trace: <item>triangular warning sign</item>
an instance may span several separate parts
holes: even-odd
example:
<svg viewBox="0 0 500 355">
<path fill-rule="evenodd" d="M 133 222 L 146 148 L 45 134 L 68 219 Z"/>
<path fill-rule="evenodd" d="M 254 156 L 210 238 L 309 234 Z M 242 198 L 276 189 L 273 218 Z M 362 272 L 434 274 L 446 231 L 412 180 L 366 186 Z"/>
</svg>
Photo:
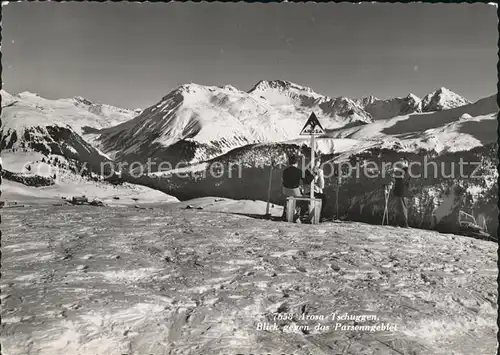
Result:
<svg viewBox="0 0 500 355">
<path fill-rule="evenodd" d="M 312 113 L 300 133 L 300 135 L 317 135 L 324 134 L 325 132 L 318 119 L 314 113 Z"/>
</svg>

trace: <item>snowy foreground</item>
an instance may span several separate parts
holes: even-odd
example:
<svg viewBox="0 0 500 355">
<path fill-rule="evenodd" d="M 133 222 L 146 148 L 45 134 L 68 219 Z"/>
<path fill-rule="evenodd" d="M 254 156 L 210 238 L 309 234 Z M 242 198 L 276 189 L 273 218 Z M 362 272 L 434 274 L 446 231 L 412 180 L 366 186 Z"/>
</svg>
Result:
<svg viewBox="0 0 500 355">
<path fill-rule="evenodd" d="M 183 209 L 186 203 L 148 209 L 80 206 L 36 206 L 3 210 L 2 277 L 2 351 L 4 355 L 31 354 L 46 355 L 199 354 L 412 354 L 494 354 L 497 346 L 496 305 L 496 245 L 490 242 L 420 230 L 373 226 L 359 223 L 326 223 L 316 226 L 267 221 L 229 213 L 209 211 L 206 199 L 203 210 Z"/>
</svg>

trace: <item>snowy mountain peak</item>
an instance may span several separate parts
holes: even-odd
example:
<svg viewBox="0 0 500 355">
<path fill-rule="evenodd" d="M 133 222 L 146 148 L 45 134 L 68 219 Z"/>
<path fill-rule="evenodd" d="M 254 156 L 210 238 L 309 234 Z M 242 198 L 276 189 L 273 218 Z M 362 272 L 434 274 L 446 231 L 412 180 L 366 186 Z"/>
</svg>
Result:
<svg viewBox="0 0 500 355">
<path fill-rule="evenodd" d="M 91 101 L 83 97 L 79 96 L 76 96 L 71 99 L 77 103 L 79 103 L 90 106 L 95 104 Z"/>
<path fill-rule="evenodd" d="M 470 101 L 453 92 L 445 87 L 441 87 L 435 91 L 425 96 L 422 100 L 422 111 L 425 112 L 437 111 L 449 109 L 459 107 L 471 103 Z"/>
<path fill-rule="evenodd" d="M 457 95 L 450 90 L 444 87 L 441 87 L 435 91 L 435 93 L 446 94 L 453 94 Z"/>
<path fill-rule="evenodd" d="M 303 86 L 284 80 L 260 80 L 248 93 L 261 92 L 265 92 L 270 90 L 274 91 L 287 92 L 292 92 L 298 94 L 305 94 L 310 96 L 319 97 L 323 97 L 323 95 L 318 94 L 314 92 L 311 88 Z"/>
<path fill-rule="evenodd" d="M 240 97 L 241 95 L 248 96 L 248 94 L 230 85 L 220 86 L 206 86 L 194 83 L 188 83 L 180 86 L 170 92 L 165 96 L 161 100 L 153 109 L 154 111 L 159 110 L 164 113 L 168 108 L 173 109 L 174 105 L 187 104 L 196 105 L 201 102 L 206 102 L 207 100 L 215 104 L 220 101 L 227 101 L 230 96 Z"/>
<path fill-rule="evenodd" d="M 282 80 L 261 80 L 249 91 L 251 92 L 256 90 L 277 89 L 287 89 L 291 87 L 292 83 L 288 81 Z"/>
<path fill-rule="evenodd" d="M 175 104 L 179 104 L 192 94 L 195 94 L 200 91 L 200 85 L 194 83 L 185 84 L 181 85 L 168 93 L 164 96 L 162 98 L 158 104 L 152 109 L 155 110 L 159 109 L 163 111 L 165 107 L 171 105 L 173 101 Z M 141 111 L 141 114 L 145 112 Z"/>
<path fill-rule="evenodd" d="M 1 89 L 0 92 L 1 95 L 4 96 L 13 96 L 5 90 L 3 89 Z"/>
<path fill-rule="evenodd" d="M 190 83 L 188 84 L 184 84 L 180 86 L 173 90 L 169 93 L 163 98 L 164 100 L 169 99 L 175 98 L 179 99 L 191 97 L 192 98 L 198 98 L 198 99 L 202 96 L 210 95 L 212 93 L 241 93 L 241 91 L 231 85 L 217 86 L 207 86 L 195 83 Z"/>
<path fill-rule="evenodd" d="M 345 96 L 341 96 L 336 98 L 333 100 L 344 101 L 352 104 L 356 103 L 353 100 Z"/>
<path fill-rule="evenodd" d="M 327 116 L 336 118 L 341 120 L 344 124 L 358 122 L 367 123 L 372 121 L 372 117 L 371 114 L 365 111 L 358 101 L 345 97 L 339 97 L 327 100 L 319 104 L 323 114 Z"/>
<path fill-rule="evenodd" d="M 2 104 L 2 106 L 8 105 L 15 101 L 15 100 L 14 96 L 2 89 L 0 92 L 1 96 Z"/>
<path fill-rule="evenodd" d="M 325 96 L 314 92 L 311 88 L 302 86 L 288 81 L 280 80 L 270 80 L 272 81 L 260 80 L 248 93 L 254 97 L 266 100 L 271 104 L 275 106 L 297 106 L 305 107 L 309 109 L 314 107 L 329 99 Z"/>
<path fill-rule="evenodd" d="M 227 91 L 233 92 L 237 92 L 241 91 L 239 90 L 233 86 L 231 85 L 225 85 L 221 87 L 223 89 Z"/>
<path fill-rule="evenodd" d="M 355 121 L 366 122 L 371 121 L 371 116 L 366 112 L 362 108 L 357 101 L 345 97 L 341 97 L 332 99 L 326 96 L 314 92 L 311 88 L 299 85 L 288 81 L 280 80 L 272 80 L 272 81 L 260 80 L 249 93 L 256 98 L 266 100 L 270 105 L 289 116 L 308 116 L 313 111 L 317 113 L 319 118 L 326 120 L 327 126 L 330 124 L 333 126 L 344 125 Z"/>
<path fill-rule="evenodd" d="M 412 93 L 408 94 L 406 98 L 409 100 L 411 100 L 415 102 L 419 102 L 422 100 L 419 97 Z"/>
<path fill-rule="evenodd" d="M 40 98 L 39 94 L 38 93 L 34 93 L 27 91 L 25 91 L 15 95 L 21 98 Z"/>
<path fill-rule="evenodd" d="M 420 98 L 413 94 L 410 94 L 405 97 L 401 98 L 377 99 L 372 96 L 356 101 L 363 109 L 371 115 L 374 120 L 386 119 L 389 118 L 404 115 L 415 112 L 421 112 L 421 107 Z"/>
<path fill-rule="evenodd" d="M 133 111 L 104 104 L 96 104 L 82 97 L 77 97 L 54 100 L 46 99 L 36 94 L 26 91 L 14 96 L 2 91 L 2 123 L 5 127 L 9 126 L 13 130 L 17 130 L 22 134 L 20 130 L 26 127 L 51 126 L 71 127 L 78 134 L 82 134 L 85 127 L 97 129 L 101 129 L 113 126 L 122 122 L 132 119 L 135 115 Z"/>
<path fill-rule="evenodd" d="M 366 107 L 366 106 L 371 104 L 378 100 L 375 96 L 371 95 L 370 96 L 359 99 L 354 100 L 356 103 L 362 107 Z"/>
<path fill-rule="evenodd" d="M 178 87 L 174 92 L 183 93 L 193 93 L 206 88 L 202 85 L 194 83 L 190 83 L 188 84 L 184 84 Z"/>
</svg>

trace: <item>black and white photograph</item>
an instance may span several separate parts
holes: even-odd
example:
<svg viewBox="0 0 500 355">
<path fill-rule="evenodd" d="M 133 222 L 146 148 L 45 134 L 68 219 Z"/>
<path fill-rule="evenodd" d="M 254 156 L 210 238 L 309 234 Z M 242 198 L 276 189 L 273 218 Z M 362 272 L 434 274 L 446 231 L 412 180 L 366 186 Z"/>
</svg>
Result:
<svg viewBox="0 0 500 355">
<path fill-rule="evenodd" d="M 1 256 L 1 354 L 8 355 L 486 355 L 497 353 L 498 245 L 498 20 L 496 3 L 167 2 L 2 2 L 0 170 Z"/>
</svg>

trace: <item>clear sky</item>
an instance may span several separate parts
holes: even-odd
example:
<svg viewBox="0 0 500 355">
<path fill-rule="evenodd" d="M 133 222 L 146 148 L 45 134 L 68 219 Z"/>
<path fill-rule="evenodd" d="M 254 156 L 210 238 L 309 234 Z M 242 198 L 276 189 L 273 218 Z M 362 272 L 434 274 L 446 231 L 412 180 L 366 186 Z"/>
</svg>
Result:
<svg viewBox="0 0 500 355">
<path fill-rule="evenodd" d="M 283 79 L 313 88 L 317 92 L 331 96 L 363 97 L 371 94 L 380 98 L 404 96 L 411 92 L 420 97 L 443 86 L 473 101 L 496 93 L 497 73 L 497 19 L 495 7 L 483 4 L 318 4 L 128 3 L 62 3 L 20 2 L 3 7 L 3 88 L 12 93 L 31 91 L 48 98 L 82 96 L 95 101 L 128 108 L 144 108 L 153 104 L 179 85 L 192 82 L 205 85 L 231 85 L 247 91 L 259 80 Z"/>
</svg>

